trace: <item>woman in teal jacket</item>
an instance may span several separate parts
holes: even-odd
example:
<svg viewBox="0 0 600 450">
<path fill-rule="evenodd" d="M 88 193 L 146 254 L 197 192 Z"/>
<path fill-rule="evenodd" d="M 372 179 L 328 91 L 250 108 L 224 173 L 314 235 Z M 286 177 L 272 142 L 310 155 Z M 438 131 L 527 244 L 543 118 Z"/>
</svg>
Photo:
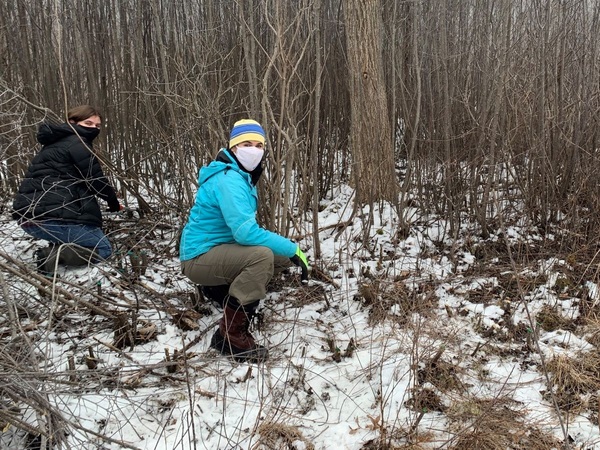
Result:
<svg viewBox="0 0 600 450">
<path fill-rule="evenodd" d="M 198 193 L 181 236 L 180 253 L 183 273 L 193 282 L 204 287 L 204 292 L 222 292 L 223 314 L 210 345 L 223 354 L 234 356 L 237 360 L 260 361 L 266 359 L 268 352 L 266 348 L 257 344 L 249 331 L 250 320 L 260 301 L 266 294 L 266 286 L 275 271 L 290 266 L 290 261 L 302 268 L 303 280 L 307 279 L 309 267 L 305 255 L 296 243 L 278 234 L 260 227 L 256 220 L 258 198 L 256 185 L 262 172 L 262 161 L 264 156 L 265 132 L 258 122 L 246 119 L 235 123 L 231 132 L 228 149 L 221 149 L 214 161 L 200 170 Z"/>
</svg>

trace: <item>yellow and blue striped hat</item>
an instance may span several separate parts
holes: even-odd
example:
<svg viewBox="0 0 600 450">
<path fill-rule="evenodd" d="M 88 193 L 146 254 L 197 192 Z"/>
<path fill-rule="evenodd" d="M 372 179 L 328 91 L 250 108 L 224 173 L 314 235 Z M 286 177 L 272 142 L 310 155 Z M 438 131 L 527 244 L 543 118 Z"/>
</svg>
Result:
<svg viewBox="0 0 600 450">
<path fill-rule="evenodd" d="M 264 145 L 265 141 L 265 131 L 258 122 L 250 119 L 243 119 L 235 122 L 230 134 L 229 147 L 230 149 L 242 142 L 247 141 L 258 141 Z"/>
</svg>

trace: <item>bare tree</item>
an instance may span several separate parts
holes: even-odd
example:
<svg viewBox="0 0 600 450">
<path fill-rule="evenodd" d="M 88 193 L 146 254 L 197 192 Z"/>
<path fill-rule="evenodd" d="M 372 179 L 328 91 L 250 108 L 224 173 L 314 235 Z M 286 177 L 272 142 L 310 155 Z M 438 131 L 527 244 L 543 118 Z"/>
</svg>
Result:
<svg viewBox="0 0 600 450">
<path fill-rule="evenodd" d="M 349 89 L 351 93 L 351 149 L 354 160 L 354 169 L 358 203 L 371 203 L 381 200 L 395 201 L 398 193 L 398 185 L 394 169 L 394 154 L 391 136 L 391 127 L 383 69 L 381 0 L 345 0 L 344 5 L 344 13 L 348 61 Z"/>
<path fill-rule="evenodd" d="M 315 210 L 335 183 L 353 180 L 360 202 L 399 201 L 395 169 L 406 167 L 401 203 L 415 200 L 423 209 L 443 214 L 454 237 L 466 215 L 476 218 L 483 236 L 492 234 L 497 219 L 511 212 L 515 203 L 524 202 L 523 217 L 545 229 L 570 220 L 569 229 L 581 228 L 580 239 L 590 239 L 599 222 L 595 179 L 600 163 L 597 157 L 600 100 L 596 89 L 600 80 L 598 35 L 600 7 L 596 2 L 453 0 L 447 2 L 304 0 L 296 2 L 241 0 L 234 2 L 89 1 L 17 2 L 0 1 L 0 52 L 4 113 L 0 119 L 2 148 L 7 163 L 1 167 L 4 189 L 14 189 L 36 147 L 35 127 L 50 114 L 58 115 L 75 103 L 94 103 L 105 111 L 107 125 L 97 144 L 117 185 L 143 202 L 154 202 L 162 213 L 182 217 L 192 200 L 198 170 L 226 143 L 228 129 L 241 115 L 257 115 L 269 132 L 271 148 L 268 158 L 270 177 L 261 187 L 263 223 L 285 233 L 304 234 L 290 212 Z M 500 189 L 512 202 L 502 203 L 497 195 Z"/>
</svg>

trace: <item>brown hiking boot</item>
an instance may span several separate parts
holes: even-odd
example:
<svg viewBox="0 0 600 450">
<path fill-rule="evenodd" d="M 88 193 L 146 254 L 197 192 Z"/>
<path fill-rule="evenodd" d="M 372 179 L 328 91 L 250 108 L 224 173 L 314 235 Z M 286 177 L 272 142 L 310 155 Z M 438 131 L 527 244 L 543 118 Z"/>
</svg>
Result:
<svg viewBox="0 0 600 450">
<path fill-rule="evenodd" d="M 233 356 L 237 361 L 244 362 L 258 362 L 266 360 L 268 356 L 268 350 L 264 347 L 257 344 L 249 331 L 250 320 L 259 302 L 255 302 L 245 306 L 233 306 L 229 304 L 225 306 L 223 316 L 219 323 L 219 328 L 214 334 L 211 340 L 210 346 L 224 355 Z"/>
</svg>

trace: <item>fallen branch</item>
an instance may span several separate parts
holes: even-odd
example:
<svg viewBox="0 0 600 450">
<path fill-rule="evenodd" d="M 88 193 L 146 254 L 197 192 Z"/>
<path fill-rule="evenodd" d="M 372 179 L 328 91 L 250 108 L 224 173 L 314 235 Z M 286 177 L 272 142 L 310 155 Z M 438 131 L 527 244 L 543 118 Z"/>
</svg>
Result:
<svg viewBox="0 0 600 450">
<path fill-rule="evenodd" d="M 72 308 L 75 308 L 80 305 L 88 308 L 95 313 L 111 319 L 115 318 L 114 314 L 77 296 L 72 294 L 49 279 L 36 273 L 31 271 L 25 264 L 6 254 L 0 251 L 0 256 L 9 262 L 17 266 L 20 270 L 16 269 L 10 265 L 0 261 L 0 268 L 7 272 L 12 274 L 36 288 L 39 292 L 54 297 L 61 303 Z M 111 302 L 111 300 L 102 296 L 90 292 L 90 295 L 102 301 Z"/>
</svg>

